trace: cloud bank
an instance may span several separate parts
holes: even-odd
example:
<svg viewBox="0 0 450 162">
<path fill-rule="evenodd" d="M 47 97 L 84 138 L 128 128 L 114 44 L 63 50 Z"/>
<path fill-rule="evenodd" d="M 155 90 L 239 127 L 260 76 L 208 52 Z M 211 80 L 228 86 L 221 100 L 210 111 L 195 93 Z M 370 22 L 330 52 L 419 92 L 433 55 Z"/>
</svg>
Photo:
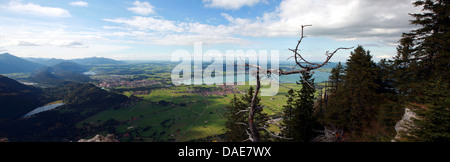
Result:
<svg viewBox="0 0 450 162">
<path fill-rule="evenodd" d="M 88 7 L 89 6 L 88 2 L 82 1 L 76 1 L 74 2 L 73 2 L 68 3 L 72 6 L 84 7 Z"/>
<path fill-rule="evenodd" d="M 133 3 L 134 7 L 127 8 L 129 9 L 127 10 L 131 11 L 136 14 L 142 15 L 146 15 L 155 14 L 156 12 L 154 10 L 154 6 L 153 6 L 148 2 L 144 2 L 136 1 Z"/>
<path fill-rule="evenodd" d="M 204 0 L 201 2 L 205 3 L 205 7 L 214 8 L 220 8 L 228 10 L 236 10 L 241 8 L 245 6 L 249 6 L 250 7 L 259 3 L 264 2 L 266 3 L 266 1 L 262 0 Z"/>
<path fill-rule="evenodd" d="M 31 3 L 24 4 L 19 1 L 11 1 L 6 7 L 7 10 L 15 12 L 24 14 L 40 16 L 51 17 L 71 17 L 71 14 L 66 10 L 61 8 L 51 7 L 46 7 Z"/>
<path fill-rule="evenodd" d="M 220 43 L 225 42 L 235 44 L 241 44 L 246 41 L 241 37 L 255 38 L 266 37 L 264 38 L 281 37 L 298 37 L 300 33 L 300 26 L 310 24 L 314 26 L 307 29 L 307 35 L 315 37 L 324 37 L 342 41 L 373 41 L 379 44 L 390 45 L 395 45 L 403 32 L 409 31 L 414 27 L 409 24 L 410 17 L 407 13 L 415 13 L 421 11 L 413 7 L 412 0 L 379 0 L 375 1 L 369 0 L 337 0 L 333 1 L 319 0 L 282 0 L 274 12 L 266 12 L 262 16 L 254 18 L 244 18 L 234 17 L 227 13 L 222 13 L 221 16 L 228 21 L 228 24 L 214 25 L 204 24 L 196 22 L 181 22 L 168 20 L 160 17 L 150 17 L 138 16 L 127 18 L 104 19 L 104 21 L 125 25 L 127 29 L 123 32 L 137 31 L 154 32 L 160 34 L 160 39 L 169 44 L 178 44 L 172 42 L 179 42 L 183 44 L 203 39 L 210 40 L 218 40 L 223 39 L 228 41 L 208 41 L 211 42 Z M 237 9 L 243 6 L 250 6 L 263 1 L 257 0 L 234 1 L 208 0 L 204 0 L 205 7 L 222 7 L 226 9 Z M 133 4 L 137 7 L 143 3 L 137 1 Z M 109 26 L 114 29 L 123 28 L 123 26 Z"/>
</svg>

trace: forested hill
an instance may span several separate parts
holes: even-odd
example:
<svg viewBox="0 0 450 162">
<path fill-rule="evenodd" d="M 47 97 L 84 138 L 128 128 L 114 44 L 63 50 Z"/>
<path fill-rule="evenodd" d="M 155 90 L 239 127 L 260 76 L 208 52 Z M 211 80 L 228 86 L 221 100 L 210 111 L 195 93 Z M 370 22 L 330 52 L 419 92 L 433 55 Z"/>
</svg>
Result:
<svg viewBox="0 0 450 162">
<path fill-rule="evenodd" d="M 124 62 L 111 59 L 107 58 L 99 57 L 92 57 L 88 58 L 78 59 L 69 60 L 82 65 L 92 65 L 109 64 L 124 64 Z"/>
<path fill-rule="evenodd" d="M 10 141 L 55 141 L 76 140 L 81 136 L 88 136 L 88 134 L 75 126 L 75 124 L 97 113 L 109 108 L 118 108 L 129 101 L 128 97 L 120 94 L 112 93 L 97 87 L 89 83 L 71 83 L 61 86 L 42 89 L 24 85 L 14 80 L 0 75 L 0 137 L 8 137 Z M 29 118 L 21 119 L 22 116 L 40 106 L 57 100 L 62 100 L 65 104 L 51 111 L 47 111 L 34 115 Z"/>
<path fill-rule="evenodd" d="M 18 118 L 28 112 L 42 105 L 42 102 L 39 100 L 39 96 L 43 93 L 40 89 L 25 85 L 18 82 L 14 80 L 1 75 L 0 76 L 0 120 L 5 118 L 12 119 Z"/>
<path fill-rule="evenodd" d="M 84 67 L 76 63 L 72 62 L 62 62 L 52 67 L 48 67 L 42 68 L 38 70 L 31 75 L 30 80 L 37 83 L 47 85 L 58 86 L 71 82 L 76 82 L 80 83 L 89 82 L 90 78 L 82 73 L 88 70 Z"/>
<path fill-rule="evenodd" d="M 52 67 L 53 68 L 53 72 L 57 73 L 62 72 L 69 71 L 67 72 L 82 73 L 88 71 L 88 69 L 84 67 L 79 64 L 72 62 L 60 62 L 62 63 L 57 64 Z"/>
<path fill-rule="evenodd" d="M 85 83 L 87 84 L 72 84 L 70 90 L 70 92 L 65 96 L 64 101 L 67 105 L 83 105 L 86 107 L 91 107 L 104 108 L 125 102 L 128 98 L 125 96 L 120 94 L 112 93 L 109 92 L 101 89 L 89 83 Z"/>
</svg>

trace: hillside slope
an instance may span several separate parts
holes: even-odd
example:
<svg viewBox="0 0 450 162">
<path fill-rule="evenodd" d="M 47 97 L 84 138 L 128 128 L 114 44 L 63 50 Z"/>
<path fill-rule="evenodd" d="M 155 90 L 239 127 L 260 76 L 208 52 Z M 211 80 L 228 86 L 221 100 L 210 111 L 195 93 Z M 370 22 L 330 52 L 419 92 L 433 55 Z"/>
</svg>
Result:
<svg viewBox="0 0 450 162">
<path fill-rule="evenodd" d="M 28 72 L 32 72 L 45 66 L 42 65 L 37 63 L 31 62 L 26 60 L 12 55 L 8 53 L 3 53 L 5 54 L 0 54 L 0 74 L 19 73 Z"/>
<path fill-rule="evenodd" d="M 18 82 L 12 79 L 0 75 L 0 119 L 13 119 L 18 118 L 30 111 L 42 105 L 42 104 L 39 100 L 39 98 L 42 93 L 40 89 L 25 85 Z"/>
</svg>

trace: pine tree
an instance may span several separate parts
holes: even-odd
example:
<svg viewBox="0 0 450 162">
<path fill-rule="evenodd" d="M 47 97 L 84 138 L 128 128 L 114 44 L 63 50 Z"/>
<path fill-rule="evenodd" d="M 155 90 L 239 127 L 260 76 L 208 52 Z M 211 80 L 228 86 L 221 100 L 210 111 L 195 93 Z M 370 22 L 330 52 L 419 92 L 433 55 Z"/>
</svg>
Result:
<svg viewBox="0 0 450 162">
<path fill-rule="evenodd" d="M 266 123 L 268 119 L 268 114 L 264 113 L 263 110 L 264 109 L 257 109 L 255 112 L 254 119 L 254 123 L 256 123 L 256 127 L 263 127 Z M 246 94 L 240 98 L 242 99 L 246 105 L 247 108 L 251 106 L 251 104 L 255 89 L 253 86 L 251 86 Z M 268 132 L 260 131 L 260 135 L 261 141 L 269 141 L 270 139 L 269 135 L 266 133 Z M 260 97 L 256 97 L 256 103 L 257 107 L 262 107 L 261 100 L 261 98 Z M 247 118 L 246 123 L 248 123 L 248 113 L 244 113 L 246 117 Z M 248 138 L 248 135 L 245 136 Z"/>
<path fill-rule="evenodd" d="M 420 0 L 413 3 L 414 6 L 423 8 L 423 13 L 410 14 L 414 19 L 410 21 L 412 25 L 420 26 L 421 27 L 408 33 L 404 33 L 402 36 L 399 47 L 397 48 L 398 54 L 394 59 L 394 65 L 396 72 L 396 86 L 402 96 L 410 96 L 408 97 L 404 97 L 404 100 L 423 103 L 425 96 L 423 96 L 424 92 L 426 91 L 423 85 L 433 81 L 437 77 L 449 78 L 450 56 L 450 32 L 450 5 L 448 0 Z"/>
<path fill-rule="evenodd" d="M 240 142 L 249 138 L 246 132 L 248 129 L 247 125 L 239 124 L 237 123 L 243 123 L 248 124 L 248 113 L 246 112 L 237 113 L 243 110 L 249 109 L 254 92 L 254 87 L 250 87 L 245 95 L 238 98 L 235 94 L 229 105 L 226 106 L 228 112 L 225 112 L 225 116 L 227 120 L 225 124 L 225 133 L 228 141 L 233 142 Z M 263 127 L 268 118 L 267 114 L 263 113 L 262 109 L 255 111 L 255 115 L 254 119 L 256 124 L 257 122 L 257 127 Z M 264 133 L 260 135 L 262 140 L 268 140 L 268 136 Z M 256 102 L 258 106 L 261 106 L 260 99 L 261 98 L 257 97 Z"/>
<path fill-rule="evenodd" d="M 397 92 L 402 96 L 407 96 L 408 93 L 413 94 L 413 90 L 418 89 L 413 86 L 418 85 L 416 82 L 418 81 L 416 74 L 418 73 L 414 70 L 418 68 L 417 59 L 414 59 L 413 53 L 414 51 L 413 47 L 415 46 L 412 36 L 408 34 L 403 34 L 401 39 L 400 44 L 397 48 L 397 54 L 392 62 L 393 77 L 393 84 Z"/>
<path fill-rule="evenodd" d="M 376 81 L 379 86 L 377 92 L 377 93 L 382 94 L 387 94 L 392 95 L 390 94 L 395 94 L 394 85 L 394 79 L 393 81 L 394 75 L 392 62 L 390 62 L 386 59 L 381 59 L 377 65 L 377 74 Z"/>
<path fill-rule="evenodd" d="M 388 132 L 385 134 L 389 134 L 389 132 L 394 133 L 395 129 L 394 129 L 397 122 L 402 119 L 405 109 L 402 105 L 402 101 L 399 99 L 399 95 L 397 94 L 398 90 L 395 89 L 395 78 L 398 77 L 394 69 L 394 62 L 390 61 L 386 59 L 381 59 L 377 65 L 378 70 L 376 82 L 379 86 L 376 92 L 380 96 L 379 104 L 377 112 L 377 120 L 373 120 L 379 124 L 377 125 L 383 127 Z"/>
<path fill-rule="evenodd" d="M 411 129 L 412 138 L 417 141 L 432 142 L 450 142 L 450 113 L 449 109 L 450 101 L 450 94 L 448 82 L 442 81 L 444 79 L 440 78 L 435 81 L 429 84 L 425 94 L 427 96 L 425 104 L 430 105 L 426 107 L 416 107 L 412 110 L 417 114 L 418 118 L 413 119 L 413 126 L 409 128 Z"/>
<path fill-rule="evenodd" d="M 226 141 L 233 142 L 239 142 L 244 140 L 247 139 L 246 134 L 247 127 L 245 125 L 237 124 L 239 122 L 246 123 L 247 121 L 247 116 L 243 113 L 238 113 L 239 111 L 244 110 L 247 108 L 245 103 L 239 99 L 235 94 L 229 105 L 225 106 L 227 111 L 223 114 L 227 120 L 225 123 L 225 133 Z"/>
<path fill-rule="evenodd" d="M 411 22 L 411 24 L 421 26 L 421 28 L 414 30 L 409 34 L 417 45 L 414 49 L 413 55 L 417 59 L 421 67 L 417 70 L 422 79 L 426 80 L 438 76 L 444 76 L 444 78 L 449 78 L 450 54 L 450 5 L 450 1 L 446 0 L 426 0 L 424 1 L 420 0 L 413 3 L 416 7 L 421 6 L 423 7 L 423 13 L 410 14 L 415 18 Z"/>
<path fill-rule="evenodd" d="M 292 138 L 294 139 L 289 141 L 302 142 L 308 142 L 312 139 L 313 135 L 313 130 L 316 120 L 313 116 L 314 106 L 314 96 L 315 90 L 314 83 L 314 79 L 311 78 L 312 74 L 307 73 L 303 72 L 301 78 L 300 83 L 297 82 L 297 84 L 301 84 L 302 88 L 299 90 L 288 90 L 288 96 L 287 105 L 284 106 L 284 111 L 283 120 L 285 128 L 282 131 L 282 135 L 288 138 Z"/>
<path fill-rule="evenodd" d="M 395 85 L 404 101 L 422 105 L 412 110 L 418 115 L 411 127 L 413 137 L 420 141 L 449 141 L 449 119 L 450 114 L 448 97 L 450 98 L 449 90 L 450 56 L 450 1 L 446 0 L 419 0 L 414 2 L 414 6 L 423 8 L 422 13 L 410 14 L 413 18 L 411 24 L 421 27 L 403 35 L 398 48 L 398 55 L 394 60 L 394 69 L 396 70 Z"/>
<path fill-rule="evenodd" d="M 344 73 L 344 68 L 341 63 L 340 61 L 337 66 L 333 68 L 332 67 L 331 74 L 329 77 L 329 80 L 331 84 L 331 93 L 332 93 L 336 92 L 339 88 L 340 84 L 343 82 L 343 78 L 345 74 Z"/>
<path fill-rule="evenodd" d="M 376 83 L 377 75 L 377 71 L 376 64 L 371 59 L 370 51 L 366 51 L 362 46 L 358 46 L 351 54 L 350 59 L 346 61 L 347 67 L 344 69 L 346 74 L 343 80 L 342 87 L 337 90 L 336 93 L 330 96 L 329 105 L 324 113 L 324 119 L 320 120 L 325 124 L 332 125 L 341 129 L 356 131 L 360 130 L 364 127 L 368 126 L 370 120 L 375 114 L 374 108 L 375 108 L 377 97 L 376 91 L 379 85 Z"/>
</svg>

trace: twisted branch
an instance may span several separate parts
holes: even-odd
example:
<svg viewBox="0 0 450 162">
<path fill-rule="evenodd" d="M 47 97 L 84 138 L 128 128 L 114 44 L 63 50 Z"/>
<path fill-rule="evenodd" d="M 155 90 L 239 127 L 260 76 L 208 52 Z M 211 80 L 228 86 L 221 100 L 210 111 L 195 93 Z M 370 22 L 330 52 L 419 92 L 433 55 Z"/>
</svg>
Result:
<svg viewBox="0 0 450 162">
<path fill-rule="evenodd" d="M 281 69 L 265 69 L 260 67 L 260 66 L 248 64 L 240 58 L 245 65 L 245 67 L 253 67 L 257 69 L 256 76 L 256 86 L 255 91 L 253 95 L 249 109 L 239 111 L 237 114 L 244 112 L 248 112 L 249 114 L 248 121 L 248 128 L 251 132 L 246 131 L 249 138 L 243 141 L 260 142 L 260 135 L 259 131 L 264 130 L 268 132 L 272 137 L 289 140 L 290 138 L 283 137 L 276 135 L 271 132 L 266 128 L 269 124 L 273 124 L 278 126 L 281 128 L 282 126 L 272 120 L 267 122 L 263 127 L 259 127 L 257 128 L 254 122 L 254 116 L 257 109 L 262 108 L 257 106 L 256 101 L 258 95 L 261 87 L 260 80 L 260 76 L 262 72 L 264 76 L 275 74 L 280 76 L 283 75 L 287 75 L 305 73 L 312 73 L 312 70 L 318 69 L 322 67 L 327 64 L 334 55 L 336 53 L 340 50 L 347 50 L 355 47 L 346 48 L 342 47 L 336 49 L 334 52 L 330 53 L 327 50 L 325 55 L 327 56 L 326 60 L 322 64 L 317 63 L 313 63 L 306 60 L 299 52 L 299 47 L 304 37 L 305 39 L 304 32 L 304 28 L 313 25 L 302 25 L 301 31 L 301 35 L 300 39 L 297 44 L 295 49 L 288 49 L 293 52 L 294 52 L 294 56 L 289 57 L 288 60 L 293 57 L 294 57 L 296 64 L 290 71 L 284 71 Z M 301 69 L 299 70 L 294 70 L 298 65 Z M 314 87 L 307 82 L 309 86 L 313 88 Z M 247 124 L 243 123 L 235 123 L 238 124 L 243 124 L 247 125 Z M 302 65 L 303 62 L 308 65 Z"/>
</svg>

